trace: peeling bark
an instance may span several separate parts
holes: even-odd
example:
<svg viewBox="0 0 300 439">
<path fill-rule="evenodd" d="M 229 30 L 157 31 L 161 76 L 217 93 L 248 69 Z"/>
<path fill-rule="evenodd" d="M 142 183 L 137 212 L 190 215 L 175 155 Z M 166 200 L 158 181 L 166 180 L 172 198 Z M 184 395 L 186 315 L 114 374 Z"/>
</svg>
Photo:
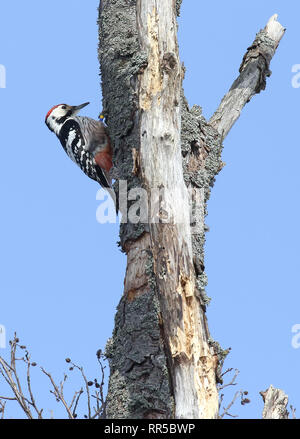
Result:
<svg viewBox="0 0 300 439">
<path fill-rule="evenodd" d="M 102 77 L 103 109 L 114 148 L 114 175 L 127 182 L 127 188 L 115 187 L 117 193 L 141 186 L 148 192 L 149 223 L 122 223 L 120 230 L 120 246 L 127 255 L 127 265 L 123 295 L 117 310 L 114 333 L 107 346 L 106 354 L 110 362 L 110 376 L 107 403 L 107 418 L 216 418 L 218 414 L 218 402 L 217 383 L 220 379 L 220 371 L 226 352 L 210 337 L 205 312 L 209 299 L 205 294 L 206 279 L 204 263 L 205 224 L 206 204 L 216 176 L 224 165 L 221 159 L 222 141 L 234 122 L 234 116 L 230 115 L 234 98 L 231 90 L 209 123 L 203 118 L 200 106 L 189 108 L 182 89 L 183 70 L 178 55 L 176 16 L 179 12 L 181 0 L 102 0 L 99 9 L 99 56 Z M 276 37 L 275 25 L 265 27 L 260 49 L 249 49 L 244 58 L 238 83 L 242 84 L 249 71 L 253 72 L 258 81 L 250 81 L 251 93 L 246 95 L 248 99 L 258 92 L 257 83 L 262 81 L 280 39 L 270 48 L 272 35 Z M 190 206 L 194 210 L 195 223 L 191 223 Z M 238 96 L 240 107 L 246 103 Z M 268 59 L 262 72 L 262 60 Z M 194 199 L 189 196 L 188 189 L 192 189 Z M 153 197 L 152 188 L 160 189 Z M 120 210 L 124 212 L 125 207 L 120 202 Z M 200 197 L 200 203 L 195 203 L 195 197 Z M 163 194 L 163 202 L 157 207 Z"/>
</svg>

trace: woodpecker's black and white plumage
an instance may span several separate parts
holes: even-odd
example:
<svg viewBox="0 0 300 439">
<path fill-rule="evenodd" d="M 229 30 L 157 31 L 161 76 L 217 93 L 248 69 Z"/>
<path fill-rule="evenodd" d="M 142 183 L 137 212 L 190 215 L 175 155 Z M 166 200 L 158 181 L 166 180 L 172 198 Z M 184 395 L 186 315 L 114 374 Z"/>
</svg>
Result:
<svg viewBox="0 0 300 439">
<path fill-rule="evenodd" d="M 57 135 L 66 153 L 81 169 L 90 178 L 100 183 L 103 188 L 111 188 L 111 179 L 109 173 L 112 166 L 112 150 L 109 137 L 105 126 L 102 122 L 86 117 L 77 116 L 76 114 L 89 103 L 85 103 L 78 106 L 70 106 L 66 104 L 62 104 L 52 107 L 46 116 L 45 122 L 49 129 Z"/>
</svg>

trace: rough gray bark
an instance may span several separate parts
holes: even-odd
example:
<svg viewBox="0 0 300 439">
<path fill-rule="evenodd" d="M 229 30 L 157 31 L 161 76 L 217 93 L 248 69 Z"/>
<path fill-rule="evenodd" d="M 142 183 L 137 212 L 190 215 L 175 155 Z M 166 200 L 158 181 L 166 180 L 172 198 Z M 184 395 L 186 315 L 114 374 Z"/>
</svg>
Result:
<svg viewBox="0 0 300 439">
<path fill-rule="evenodd" d="M 151 188 L 163 188 L 164 204 L 156 211 L 157 199 L 148 197 L 149 224 L 123 223 L 120 229 L 120 246 L 127 256 L 127 264 L 124 292 L 115 317 L 115 328 L 106 350 L 111 370 L 107 400 L 107 418 L 216 418 L 218 411 L 217 380 L 226 353 L 209 335 L 205 312 L 209 300 L 205 294 L 206 278 L 204 270 L 205 215 L 207 202 L 215 177 L 223 166 L 221 159 L 222 141 L 233 121 L 229 125 L 221 121 L 232 111 L 233 97 L 222 102 L 218 115 L 209 124 L 202 115 L 200 106 L 189 108 L 182 90 L 183 69 L 178 57 L 176 16 L 179 12 L 181 0 L 102 0 L 99 9 L 99 56 L 102 77 L 103 109 L 114 148 L 114 172 L 118 179 L 127 181 L 127 189 L 142 187 L 150 194 Z M 259 79 L 250 81 L 252 95 L 260 91 L 257 81 L 261 83 L 269 72 L 268 63 L 262 63 L 260 58 L 268 56 L 263 52 L 266 37 L 256 55 L 258 62 L 249 69 Z M 188 186 L 200 195 L 200 204 L 191 203 L 196 211 L 196 224 L 190 224 Z M 244 76 L 253 52 L 248 51 L 240 77 Z M 279 41 L 273 40 L 274 52 Z M 124 213 L 125 208 L 121 202 L 120 209 Z M 164 221 L 166 213 L 170 219 Z M 267 48 L 272 43 L 269 38 Z M 116 192 L 121 190 L 116 184 Z"/>
<path fill-rule="evenodd" d="M 260 392 L 264 402 L 264 406 L 262 418 L 266 419 L 289 419 L 289 414 L 287 410 L 288 396 L 282 390 L 274 388 L 271 384 L 270 387 L 264 392 Z"/>
</svg>

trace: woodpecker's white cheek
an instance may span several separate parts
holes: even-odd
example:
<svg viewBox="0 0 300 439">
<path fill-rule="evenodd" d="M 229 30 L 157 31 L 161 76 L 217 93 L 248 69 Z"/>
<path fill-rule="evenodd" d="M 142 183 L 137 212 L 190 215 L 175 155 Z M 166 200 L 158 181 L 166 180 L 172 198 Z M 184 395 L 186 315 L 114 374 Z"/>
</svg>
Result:
<svg viewBox="0 0 300 439">
<path fill-rule="evenodd" d="M 51 120 L 51 125 L 56 135 L 58 135 L 59 131 L 60 131 L 61 125 L 57 124 L 56 120 Z"/>
<path fill-rule="evenodd" d="M 66 115 L 66 111 L 60 108 L 55 108 L 57 109 L 53 110 L 52 115 L 53 116 L 56 118 L 58 118 L 62 117 Z"/>
<path fill-rule="evenodd" d="M 51 115 L 50 118 L 48 118 L 47 122 L 50 129 L 56 134 L 58 133 L 58 128 L 57 123 L 56 125 L 54 118 L 53 120 Z"/>
</svg>

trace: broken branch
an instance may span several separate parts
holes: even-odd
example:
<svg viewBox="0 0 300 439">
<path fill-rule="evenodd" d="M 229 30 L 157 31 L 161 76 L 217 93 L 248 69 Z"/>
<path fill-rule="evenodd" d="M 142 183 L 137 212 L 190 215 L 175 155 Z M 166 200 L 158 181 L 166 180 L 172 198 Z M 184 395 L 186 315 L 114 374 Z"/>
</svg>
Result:
<svg viewBox="0 0 300 439">
<path fill-rule="evenodd" d="M 254 95 L 265 89 L 266 83 L 266 78 L 272 74 L 269 68 L 270 62 L 275 53 L 281 39 L 285 33 L 285 29 L 277 20 L 278 15 L 274 14 L 269 20 L 265 28 L 258 33 L 252 45 L 247 50 L 240 67 L 240 75 L 234 82 L 228 93 L 224 96 L 218 108 L 209 121 L 212 126 L 225 138 L 237 119 L 238 119 L 243 108 L 250 100 Z"/>
</svg>

